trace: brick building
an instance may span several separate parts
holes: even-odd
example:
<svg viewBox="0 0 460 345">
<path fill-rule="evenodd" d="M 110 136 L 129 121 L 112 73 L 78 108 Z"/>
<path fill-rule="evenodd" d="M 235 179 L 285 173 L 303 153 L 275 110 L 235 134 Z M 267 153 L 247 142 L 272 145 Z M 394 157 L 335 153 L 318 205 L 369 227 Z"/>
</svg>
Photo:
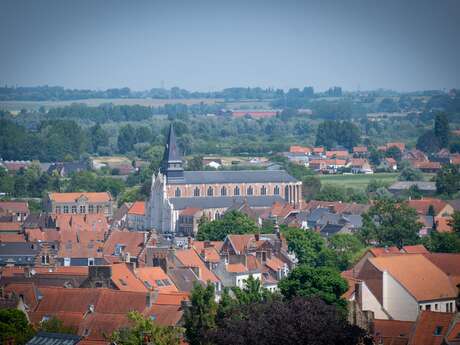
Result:
<svg viewBox="0 0 460 345">
<path fill-rule="evenodd" d="M 95 213 L 99 214 L 101 213 L 110 218 L 112 217 L 113 200 L 109 192 L 85 192 L 59 193 L 52 192 L 48 193 L 44 201 L 44 207 L 48 213 L 53 214 L 91 214 Z"/>
</svg>

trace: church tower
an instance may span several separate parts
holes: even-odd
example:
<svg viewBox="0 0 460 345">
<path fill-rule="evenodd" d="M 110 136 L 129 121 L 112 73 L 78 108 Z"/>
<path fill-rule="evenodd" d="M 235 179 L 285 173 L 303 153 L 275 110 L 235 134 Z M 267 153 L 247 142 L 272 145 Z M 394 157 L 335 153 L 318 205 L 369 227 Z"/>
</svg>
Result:
<svg viewBox="0 0 460 345">
<path fill-rule="evenodd" d="M 174 130 L 172 122 L 171 123 L 168 136 L 163 158 L 161 166 L 161 172 L 166 176 L 167 182 L 173 182 L 182 181 L 184 178 L 184 173 L 182 156 L 178 147 Z"/>
</svg>

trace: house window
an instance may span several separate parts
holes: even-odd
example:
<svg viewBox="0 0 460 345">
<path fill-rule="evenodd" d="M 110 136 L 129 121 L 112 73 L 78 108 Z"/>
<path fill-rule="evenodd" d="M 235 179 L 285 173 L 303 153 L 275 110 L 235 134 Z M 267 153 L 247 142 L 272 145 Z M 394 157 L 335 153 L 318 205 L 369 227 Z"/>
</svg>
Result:
<svg viewBox="0 0 460 345">
<path fill-rule="evenodd" d="M 93 205 L 89 205 L 88 208 L 88 212 L 90 213 L 94 213 L 94 206 Z"/>
<path fill-rule="evenodd" d="M 443 327 L 441 326 L 436 326 L 434 331 L 434 335 L 437 336 L 443 335 L 442 334 Z"/>
<path fill-rule="evenodd" d="M 253 193 L 253 187 L 251 186 L 249 186 L 247 190 L 247 195 L 251 195 L 252 197 Z"/>
<path fill-rule="evenodd" d="M 55 213 L 60 214 L 61 212 L 61 207 L 60 206 L 56 206 L 55 211 Z"/>
<path fill-rule="evenodd" d="M 88 258 L 88 266 L 94 266 L 95 262 L 94 264 L 94 258 Z"/>
<path fill-rule="evenodd" d="M 175 197 L 180 197 L 181 195 L 181 190 L 177 187 L 175 191 Z"/>
<path fill-rule="evenodd" d="M 276 185 L 274 189 L 274 195 L 279 195 L 280 193 L 280 191 L 279 186 Z"/>
<path fill-rule="evenodd" d="M 266 195 L 267 194 L 267 190 L 265 186 L 262 186 L 261 189 L 261 195 Z"/>
<path fill-rule="evenodd" d="M 49 263 L 49 255 L 42 255 L 41 257 L 41 261 L 42 265 L 48 265 Z"/>
<path fill-rule="evenodd" d="M 194 195 L 195 197 L 199 197 L 200 195 L 200 190 L 197 186 L 194 190 Z"/>
<path fill-rule="evenodd" d="M 100 213 L 102 208 L 102 206 L 101 205 L 97 205 L 96 207 L 97 213 Z"/>
<path fill-rule="evenodd" d="M 238 186 L 237 185 L 234 189 L 234 194 L 235 196 L 239 196 L 240 194 L 240 190 Z"/>
<path fill-rule="evenodd" d="M 430 311 L 431 310 L 431 306 L 432 305 L 428 304 L 425 306 L 425 310 Z"/>
<path fill-rule="evenodd" d="M 69 207 L 67 206 L 63 206 L 63 211 L 65 214 L 69 213 Z"/>
<path fill-rule="evenodd" d="M 221 196 L 226 196 L 227 194 L 227 190 L 225 186 L 224 185 L 221 189 Z"/>
<path fill-rule="evenodd" d="M 210 186 L 209 185 L 207 192 L 207 196 L 213 196 L 213 188 Z"/>
<path fill-rule="evenodd" d="M 74 214 L 78 213 L 77 212 L 77 207 L 78 206 L 74 205 L 71 207 L 71 212 Z"/>
<path fill-rule="evenodd" d="M 80 206 L 80 213 L 84 213 L 82 214 L 86 213 L 86 206 Z"/>
<path fill-rule="evenodd" d="M 70 266 L 71 262 L 71 259 L 69 258 L 64 258 L 64 266 Z"/>
<path fill-rule="evenodd" d="M 435 304 L 435 310 L 438 310 L 438 304 Z"/>
</svg>

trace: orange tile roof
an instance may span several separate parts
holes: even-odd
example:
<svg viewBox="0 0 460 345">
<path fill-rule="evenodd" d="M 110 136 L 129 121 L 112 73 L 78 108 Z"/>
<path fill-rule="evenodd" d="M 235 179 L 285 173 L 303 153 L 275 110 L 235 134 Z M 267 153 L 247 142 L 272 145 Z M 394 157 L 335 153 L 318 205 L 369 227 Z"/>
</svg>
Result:
<svg viewBox="0 0 460 345">
<path fill-rule="evenodd" d="M 432 205 L 433 206 L 435 211 L 435 215 L 438 215 L 448 204 L 444 201 L 440 199 L 434 198 L 422 198 L 424 199 L 416 200 L 410 200 L 407 202 L 409 206 L 409 207 L 414 208 L 417 212 L 419 214 L 423 215 L 427 215 L 430 205 Z"/>
<path fill-rule="evenodd" d="M 166 291 L 177 292 L 178 290 L 170 278 L 163 270 L 161 267 L 140 267 L 135 270 L 135 273 L 139 280 L 144 283 L 147 287 L 151 286 L 153 290 L 154 289 L 161 291 Z M 158 280 L 162 281 L 169 280 L 169 285 L 166 285 L 162 282 L 159 286 L 157 282 Z"/>
<path fill-rule="evenodd" d="M 313 150 L 314 153 L 323 153 L 324 151 L 324 147 L 314 147 Z"/>
<path fill-rule="evenodd" d="M 409 254 L 422 254 L 429 253 L 429 252 L 424 245 L 414 245 L 410 246 L 405 246 L 402 248 L 404 252 L 408 253 Z"/>
<path fill-rule="evenodd" d="M 186 208 L 180 212 L 180 215 L 185 216 L 193 216 L 198 212 L 203 210 L 199 208 L 190 207 L 188 207 Z"/>
<path fill-rule="evenodd" d="M 147 292 L 148 290 L 146 287 L 136 276 L 128 267 L 125 263 L 116 263 L 112 265 L 112 282 L 119 290 L 124 291 L 143 292 Z"/>
<path fill-rule="evenodd" d="M 383 341 L 383 344 L 388 344 L 392 345 L 401 344 L 406 344 L 412 332 L 415 322 L 410 321 L 388 320 L 384 320 L 376 319 L 373 321 L 374 327 L 374 334 L 373 334 L 376 344 L 380 344 L 379 341 Z"/>
<path fill-rule="evenodd" d="M 441 165 L 439 162 L 423 161 L 415 161 L 414 163 L 413 161 L 413 166 L 418 169 L 441 169 Z"/>
<path fill-rule="evenodd" d="M 107 232 L 109 228 L 107 217 L 102 214 L 56 214 L 52 216 L 56 223 L 56 227 L 64 231 L 70 231 L 81 230 L 97 232 Z"/>
<path fill-rule="evenodd" d="M 204 248 L 206 245 L 206 241 L 198 241 L 194 240 L 192 243 L 192 246 L 198 251 L 196 252 L 201 252 Z M 209 241 L 209 245 L 213 247 L 214 247 L 219 253 L 222 248 L 224 241 Z"/>
<path fill-rule="evenodd" d="M 26 242 L 23 234 L 11 233 L 0 233 L 0 242 Z"/>
<path fill-rule="evenodd" d="M 353 152 L 356 153 L 361 153 L 368 152 L 368 150 L 366 146 L 357 146 L 353 147 Z"/>
<path fill-rule="evenodd" d="M 338 150 L 336 151 L 326 151 L 326 157 L 330 158 L 337 157 L 347 157 L 349 156 L 349 152 L 345 150 Z"/>
<path fill-rule="evenodd" d="M 229 264 L 226 266 L 226 270 L 231 273 L 244 273 L 248 272 L 246 266 L 241 263 L 232 263 L 234 264 Z"/>
<path fill-rule="evenodd" d="M 12 283 L 8 284 L 5 288 L 5 292 L 9 293 L 14 292 L 18 296 L 23 296 L 25 304 L 32 310 L 34 310 L 39 302 L 38 290 L 33 283 L 27 282 L 23 282 L 19 283 Z M 2 274 L 3 277 L 3 271 Z"/>
<path fill-rule="evenodd" d="M 182 309 L 180 305 L 155 304 L 149 311 L 145 313 L 147 317 L 148 316 L 154 319 L 156 324 L 157 323 L 164 326 L 173 326 L 177 325 L 182 318 L 183 313 Z"/>
<path fill-rule="evenodd" d="M 454 317 L 453 313 L 426 311 L 421 311 L 415 324 L 415 328 L 409 341 L 409 345 L 417 345 L 421 344 L 426 345 L 440 345 L 443 343 L 443 339 L 447 332 L 450 323 Z M 440 335 L 435 335 L 435 331 L 437 327 L 441 327 L 440 331 Z"/>
<path fill-rule="evenodd" d="M 29 213 L 29 209 L 28 204 L 27 202 L 19 201 L 0 201 L 0 209 L 6 210 L 6 211 L 14 213 Z"/>
<path fill-rule="evenodd" d="M 198 255 L 194 249 L 183 249 L 181 250 L 176 250 L 175 255 L 177 259 L 181 262 L 184 267 L 195 267 L 199 268 L 200 272 L 200 276 L 198 278 L 204 282 L 210 281 L 213 282 L 219 282 L 219 280 L 215 274 L 209 270 L 201 259 Z"/>
<path fill-rule="evenodd" d="M 384 159 L 389 163 L 389 164 L 394 165 L 397 163 L 395 159 L 390 157 Z"/>
<path fill-rule="evenodd" d="M 142 249 L 144 244 L 144 232 L 115 231 L 112 231 L 104 245 L 103 250 L 104 255 L 114 255 L 116 245 L 120 244 L 125 246 L 124 252 L 127 253 L 128 251 L 132 257 L 137 257 Z"/>
<path fill-rule="evenodd" d="M 460 320 L 457 320 L 455 324 L 452 326 L 447 335 L 447 340 L 455 344 L 454 341 L 458 343 L 460 343 Z"/>
<path fill-rule="evenodd" d="M 107 202 L 112 199 L 110 193 L 106 192 L 83 192 L 61 193 L 52 192 L 48 194 L 50 199 L 55 202 L 64 203 L 73 203 L 81 197 L 85 197 L 91 202 Z"/>
<path fill-rule="evenodd" d="M 128 212 L 130 214 L 145 216 L 145 202 L 143 201 L 135 201 L 130 208 Z"/>
<path fill-rule="evenodd" d="M 405 149 L 405 144 L 400 142 L 391 142 L 386 144 L 386 148 L 388 149 L 392 147 L 396 147 L 400 149 L 400 151 L 404 151 Z"/>
<path fill-rule="evenodd" d="M 189 293 L 185 292 L 160 292 L 156 301 L 155 300 L 155 304 L 160 305 L 174 305 L 179 306 L 181 305 L 181 301 L 188 300 L 189 300 Z"/>
<path fill-rule="evenodd" d="M 347 281 L 348 287 L 347 291 L 341 296 L 343 298 L 347 300 L 350 300 L 354 294 L 355 292 L 356 283 L 360 282 L 361 281 L 357 279 L 352 276 L 350 272 L 346 271 L 345 272 L 341 272 L 341 276 Z"/>
<path fill-rule="evenodd" d="M 15 222 L 0 222 L 0 231 L 16 231 L 16 232 L 21 230 L 21 223 Z"/>
<path fill-rule="evenodd" d="M 291 147 L 290 145 L 289 152 L 292 153 L 302 153 L 307 154 L 313 151 L 312 150 L 310 147 L 305 147 L 296 145 L 292 145 Z"/>
<path fill-rule="evenodd" d="M 441 269 L 444 273 L 448 275 L 454 286 L 460 285 L 460 253 L 428 253 L 424 254 L 426 258 L 430 260 L 434 264 Z"/>
<path fill-rule="evenodd" d="M 266 260 L 266 266 L 275 271 L 277 271 L 281 269 L 285 266 L 284 262 L 277 257 L 276 256 L 272 256 L 270 259 Z"/>
<path fill-rule="evenodd" d="M 393 246 L 389 247 L 378 247 L 370 248 L 369 251 L 372 255 L 376 257 L 388 255 L 401 254 L 401 252 L 397 247 Z"/>
<path fill-rule="evenodd" d="M 381 271 L 386 271 L 404 287 L 416 300 L 421 301 L 454 298 L 457 296 L 457 292 L 446 274 L 423 255 L 417 254 L 405 255 L 381 256 L 368 259 L 375 267 Z"/>
</svg>

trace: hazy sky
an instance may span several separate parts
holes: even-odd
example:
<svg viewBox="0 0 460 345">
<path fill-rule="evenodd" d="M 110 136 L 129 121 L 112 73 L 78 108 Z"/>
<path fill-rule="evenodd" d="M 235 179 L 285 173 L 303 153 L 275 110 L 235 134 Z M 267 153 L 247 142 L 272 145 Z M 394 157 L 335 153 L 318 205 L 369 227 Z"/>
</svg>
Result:
<svg viewBox="0 0 460 345">
<path fill-rule="evenodd" d="M 183 0 L 141 1 L 0 0 L 0 83 L 24 85 L 59 85 L 71 88 L 105 88 L 126 86 L 138 90 L 161 86 L 163 80 L 165 87 L 179 86 L 190 89 L 207 90 L 235 86 L 254 86 L 287 88 L 313 85 L 318 91 L 337 84 L 348 90 L 378 88 L 407 90 L 460 87 L 460 0 L 332 0 L 304 1 L 278 0 L 240 0 L 218 1 Z"/>
</svg>

